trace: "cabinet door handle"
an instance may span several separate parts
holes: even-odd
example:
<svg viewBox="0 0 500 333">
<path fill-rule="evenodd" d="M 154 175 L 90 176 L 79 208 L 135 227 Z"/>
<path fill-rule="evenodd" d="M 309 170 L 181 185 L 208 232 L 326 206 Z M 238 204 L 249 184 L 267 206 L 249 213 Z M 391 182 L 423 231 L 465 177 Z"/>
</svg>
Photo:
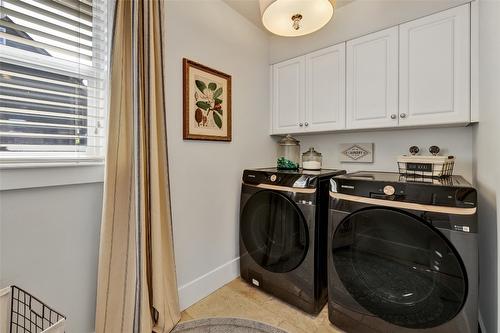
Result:
<svg viewBox="0 0 500 333">
<path fill-rule="evenodd" d="M 406 118 L 406 114 L 405 113 L 401 113 L 400 116 L 400 118 Z"/>
<path fill-rule="evenodd" d="M 391 114 L 390 118 L 391 116 L 391 119 L 396 119 L 397 118 L 396 114 Z"/>
<path fill-rule="evenodd" d="M 300 124 L 299 122 L 299 126 L 302 127 L 303 125 L 302 121 Z"/>
<path fill-rule="evenodd" d="M 310 124 L 307 122 L 305 122 L 305 126 L 308 126 Z"/>
</svg>

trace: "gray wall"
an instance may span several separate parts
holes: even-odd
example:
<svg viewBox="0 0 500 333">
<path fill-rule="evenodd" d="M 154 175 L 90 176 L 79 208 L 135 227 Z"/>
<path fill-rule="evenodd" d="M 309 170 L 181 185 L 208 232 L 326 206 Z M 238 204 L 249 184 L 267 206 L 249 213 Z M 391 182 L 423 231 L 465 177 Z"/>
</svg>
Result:
<svg viewBox="0 0 500 333">
<path fill-rule="evenodd" d="M 94 331 L 95 301 L 100 219 L 102 199 L 102 183 L 78 184 L 77 185 L 57 186 L 0 191 L 0 260 L 1 266 L 0 287 L 15 284 L 28 290 L 68 316 L 67 332 L 78 333 L 88 333 Z"/>
<path fill-rule="evenodd" d="M 185 307 L 232 279 L 238 274 L 238 226 L 239 202 L 242 172 L 244 168 L 268 166 L 274 164 L 276 146 L 269 134 L 269 87 L 268 36 L 221 1 L 167 1 L 166 34 L 166 90 L 169 157 L 173 218 L 173 228 L 178 281 L 180 287 L 181 305 Z M 232 75 L 232 95 L 233 139 L 231 143 L 182 140 L 182 57 L 187 58 Z"/>
<path fill-rule="evenodd" d="M 498 332 L 499 328 L 498 320 L 499 316 L 498 297 L 499 288 L 498 259 L 498 237 L 499 231 L 498 224 L 500 215 L 498 202 L 500 198 L 499 190 L 500 186 L 500 176 L 499 169 L 500 157 L 498 144 L 500 143 L 500 96 L 499 92 L 500 82 L 500 40 L 498 34 L 500 30 L 500 1 L 486 1 L 479 2 L 479 31 L 480 37 L 479 66 L 479 122 L 474 129 L 475 174 L 476 182 L 479 192 L 480 274 L 480 314 L 484 323 L 484 327 L 488 333 Z"/>
<path fill-rule="evenodd" d="M 442 150 L 443 154 L 455 155 L 457 159 L 454 172 L 463 176 L 472 183 L 473 179 L 472 127 L 462 127 L 460 128 L 420 129 L 410 129 L 400 130 L 323 134 L 296 136 L 301 142 L 302 151 L 307 150 L 311 146 L 323 154 L 324 167 L 341 168 L 350 171 L 364 170 L 397 171 L 397 165 L 396 160 L 397 156 L 407 153 L 410 146 L 415 145 L 419 146 L 421 150 L 427 150 L 432 145 L 438 145 Z M 339 163 L 340 154 L 339 143 L 364 143 L 374 143 L 374 163 Z"/>
</svg>

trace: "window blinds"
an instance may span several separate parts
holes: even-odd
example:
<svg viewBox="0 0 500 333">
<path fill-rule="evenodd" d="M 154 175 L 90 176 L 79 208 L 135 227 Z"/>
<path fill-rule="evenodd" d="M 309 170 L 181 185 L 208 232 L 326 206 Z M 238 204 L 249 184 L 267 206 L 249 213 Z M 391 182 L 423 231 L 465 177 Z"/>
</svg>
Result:
<svg viewBox="0 0 500 333">
<path fill-rule="evenodd" d="M 105 138 L 107 71 L 107 0 L 0 0 L 0 163 L 30 161 L 103 160 Z"/>
</svg>

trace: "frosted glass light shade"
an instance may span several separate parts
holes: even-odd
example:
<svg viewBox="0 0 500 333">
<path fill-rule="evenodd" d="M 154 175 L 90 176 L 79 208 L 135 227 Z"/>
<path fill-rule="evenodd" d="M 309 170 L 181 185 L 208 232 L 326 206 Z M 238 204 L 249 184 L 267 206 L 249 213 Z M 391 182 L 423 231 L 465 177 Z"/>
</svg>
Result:
<svg viewBox="0 0 500 333">
<path fill-rule="evenodd" d="M 276 35 L 292 37 L 305 35 L 318 30 L 328 23 L 333 16 L 335 0 L 259 0 L 260 7 L 263 25 L 270 31 Z M 296 21 L 294 26 L 294 17 Z M 300 14 L 300 20 L 298 17 Z"/>
</svg>

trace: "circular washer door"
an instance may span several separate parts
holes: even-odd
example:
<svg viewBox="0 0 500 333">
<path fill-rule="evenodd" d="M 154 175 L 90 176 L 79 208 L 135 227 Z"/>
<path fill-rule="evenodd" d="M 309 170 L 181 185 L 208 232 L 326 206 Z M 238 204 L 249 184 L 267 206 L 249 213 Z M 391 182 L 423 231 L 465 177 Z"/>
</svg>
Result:
<svg viewBox="0 0 500 333">
<path fill-rule="evenodd" d="M 240 221 L 240 231 L 243 242 L 250 256 L 262 267 L 269 271 L 277 273 L 285 273 L 293 270 L 301 264 L 308 252 L 308 229 L 303 215 L 295 203 L 286 196 L 278 192 L 265 190 L 256 193 L 249 199 L 243 209 Z"/>
<path fill-rule="evenodd" d="M 333 237 L 332 250 L 334 267 L 343 285 L 353 299 L 365 310 L 369 313 L 395 325 L 415 329 L 431 328 L 446 323 L 457 315 L 466 300 L 467 288 L 467 279 L 464 266 L 453 246 L 439 231 L 417 216 L 394 209 L 376 207 L 361 210 L 349 215 L 339 224 Z"/>
</svg>

